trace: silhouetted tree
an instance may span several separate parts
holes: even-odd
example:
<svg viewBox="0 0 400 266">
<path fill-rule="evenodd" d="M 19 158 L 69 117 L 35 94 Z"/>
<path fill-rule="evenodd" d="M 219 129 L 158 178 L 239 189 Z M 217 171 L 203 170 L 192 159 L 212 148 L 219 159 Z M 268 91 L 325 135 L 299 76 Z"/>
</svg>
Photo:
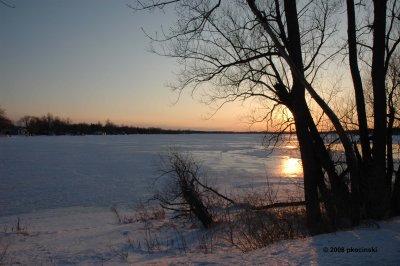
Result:
<svg viewBox="0 0 400 266">
<path fill-rule="evenodd" d="M 5 110 L 0 107 L 0 133 L 6 130 L 8 130 L 12 128 L 13 127 L 13 123 L 12 122 L 6 115 Z"/>
<path fill-rule="evenodd" d="M 374 0 L 372 5 L 361 0 L 357 5 L 348 0 L 345 5 L 348 21 L 348 45 L 343 48 L 336 44 L 339 30 L 336 26 L 343 6 L 340 1 L 305 1 L 283 0 L 257 1 L 232 1 L 216 0 L 212 1 L 186 0 L 160 1 L 139 2 L 133 8 L 137 10 L 151 10 L 173 5 L 177 15 L 177 22 L 162 36 L 152 37 L 153 41 L 161 43 L 161 47 L 154 49 L 156 53 L 178 59 L 184 67 L 177 77 L 178 81 L 173 88 L 179 91 L 189 88 L 193 90 L 200 88 L 207 92 L 208 104 L 219 102 L 221 106 L 228 102 L 256 98 L 262 99 L 269 110 L 264 118 L 268 123 L 274 119 L 274 112 L 282 106 L 290 110 L 293 118 L 282 122 L 280 129 L 290 129 L 294 123 L 301 154 L 304 176 L 304 191 L 307 213 L 307 222 L 312 232 L 320 232 L 324 227 L 319 201 L 323 200 L 331 229 L 359 223 L 360 218 L 382 218 L 388 213 L 392 184 L 391 177 L 387 177 L 387 107 L 385 84 L 388 63 L 399 42 L 398 30 L 399 22 L 399 6 L 395 0 L 390 1 L 389 10 L 386 1 Z M 323 70 L 323 65 L 333 59 L 341 51 L 347 51 L 353 80 L 358 121 L 354 123 L 359 132 L 362 151 L 361 155 L 345 128 L 337 113 L 330 107 L 329 102 L 321 97 L 314 82 Z M 338 140 L 344 151 L 345 165 L 339 169 L 332 159 L 308 102 L 308 94 L 329 120 L 338 136 Z M 372 143 L 370 143 L 368 125 L 366 115 L 364 90 L 359 66 L 359 62 L 373 62 L 369 65 L 374 97 L 373 116 L 374 120 Z M 356 21 L 356 18 L 364 18 L 363 11 L 371 21 Z M 361 48 L 368 51 L 360 59 Z"/>
<path fill-rule="evenodd" d="M 99 122 L 90 124 L 86 123 L 73 123 L 68 119 L 64 119 L 57 116 L 53 116 L 52 114 L 48 113 L 49 114 L 38 117 L 27 115 L 23 116 L 18 122 L 27 130 L 30 135 L 63 135 L 67 134 L 76 135 L 83 135 L 92 134 L 96 135 L 103 134 L 169 134 L 192 133 L 207 133 L 202 131 L 180 130 L 170 130 L 158 128 L 144 128 L 133 126 L 126 126 L 122 125 L 120 126 L 115 124 L 109 120 L 103 125 Z"/>
<path fill-rule="evenodd" d="M 392 139 L 395 113 L 398 105 L 394 105 L 397 88 L 394 67 L 398 61 L 394 55 L 400 42 L 399 33 L 400 28 L 399 23 L 400 5 L 395 1 L 361 1 L 355 5 L 353 0 L 348 0 L 347 5 L 349 26 L 348 30 L 349 42 L 349 57 L 353 79 L 357 105 L 359 130 L 362 153 L 358 155 L 360 168 L 360 178 L 357 182 L 359 186 L 354 186 L 353 190 L 359 192 L 362 199 L 360 208 L 365 211 L 362 215 L 372 218 L 383 218 L 390 213 L 390 204 L 393 193 L 393 147 Z M 367 91 L 367 97 L 372 104 L 369 112 L 372 119 L 369 126 L 374 128 L 371 132 L 365 124 L 369 122 L 365 109 L 365 91 Z M 363 85 L 358 65 L 360 64 L 371 72 L 363 78 L 368 83 Z M 353 15 L 356 6 L 360 13 L 369 10 L 373 10 L 373 16 L 366 17 Z M 372 144 L 368 136 L 372 131 Z"/>
</svg>

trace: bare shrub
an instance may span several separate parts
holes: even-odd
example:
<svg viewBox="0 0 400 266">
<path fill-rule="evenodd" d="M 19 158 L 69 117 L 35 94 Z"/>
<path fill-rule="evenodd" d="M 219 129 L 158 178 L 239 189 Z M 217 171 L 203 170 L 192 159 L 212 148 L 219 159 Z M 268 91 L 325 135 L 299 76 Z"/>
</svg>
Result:
<svg viewBox="0 0 400 266">
<path fill-rule="evenodd" d="M 123 215 L 118 211 L 116 207 L 111 207 L 111 210 L 115 215 L 117 219 L 119 224 L 127 224 L 136 222 L 136 219 L 134 217 L 130 217 Z"/>
<path fill-rule="evenodd" d="M 185 236 L 180 229 L 175 226 L 171 226 L 173 227 L 173 235 L 170 241 L 170 245 L 173 249 L 175 247 L 182 253 L 186 253 L 188 250 L 188 245 Z"/>
<path fill-rule="evenodd" d="M 280 240 L 291 239 L 304 237 L 308 235 L 306 224 L 305 207 L 305 202 L 300 199 L 289 194 L 286 197 L 287 201 L 282 202 L 278 200 L 278 193 L 277 188 L 267 181 L 266 186 L 261 189 L 253 189 L 245 191 L 235 200 L 240 203 L 226 207 L 221 215 L 221 223 L 224 229 L 224 238 L 234 246 L 245 252 L 264 247 Z"/>
<path fill-rule="evenodd" d="M 4 245 L 0 243 L 1 244 L 0 247 L 0 265 L 5 265 L 5 261 L 7 256 L 7 253 L 9 246 L 8 244 L 4 244 Z"/>
<path fill-rule="evenodd" d="M 218 242 L 218 238 L 220 231 L 221 230 L 208 230 L 205 232 L 203 232 L 199 234 L 197 239 L 198 245 L 199 250 L 204 254 L 206 254 L 213 253 L 217 240 Z"/>
<path fill-rule="evenodd" d="M 149 226 L 145 226 L 145 235 L 143 240 L 145 245 L 144 246 L 146 250 L 149 254 L 157 252 L 160 252 L 162 249 L 162 240 L 160 234 L 158 233 Z"/>
<path fill-rule="evenodd" d="M 166 209 L 178 211 L 182 213 L 192 214 L 197 217 L 205 228 L 210 228 L 214 222 L 213 216 L 211 211 L 213 202 L 215 202 L 215 197 L 219 197 L 229 202 L 233 203 L 233 201 L 220 193 L 215 189 L 207 185 L 206 179 L 200 168 L 199 164 L 195 161 L 190 153 L 181 153 L 175 150 L 171 150 L 161 163 L 161 175 L 156 181 L 155 185 L 158 189 L 153 198 L 158 201 L 162 207 Z"/>
<path fill-rule="evenodd" d="M 257 210 L 248 208 L 237 210 L 239 211 L 227 213 L 227 237 L 230 242 L 244 252 L 245 252 L 264 247 L 280 240 L 300 238 L 308 235 L 305 222 L 305 210 L 304 206 L 292 206 L 294 207 L 262 209 Z"/>
<path fill-rule="evenodd" d="M 144 222 L 144 227 L 140 230 L 142 233 L 138 239 L 134 239 L 128 235 L 127 242 L 129 248 L 133 250 L 137 250 L 146 252 L 150 254 L 172 251 L 177 251 L 181 253 L 185 254 L 189 248 L 186 239 L 184 232 L 173 223 L 167 223 L 160 226 L 156 226 L 150 221 L 148 222 Z"/>
<path fill-rule="evenodd" d="M 138 203 L 134 208 L 136 215 L 137 216 L 136 221 L 140 222 L 144 222 L 154 220 L 161 220 L 165 219 L 165 211 L 163 208 L 152 206 L 147 205 L 144 203 Z"/>
<path fill-rule="evenodd" d="M 16 222 L 14 223 L 9 227 L 6 224 L 3 229 L 5 234 L 9 232 L 22 235 L 25 236 L 29 235 L 28 230 L 26 225 L 22 225 L 20 218 L 18 217 Z"/>
<path fill-rule="evenodd" d="M 115 215 L 117 219 L 119 224 L 128 224 L 138 222 L 147 222 L 153 220 L 161 220 L 165 218 L 165 212 L 163 208 L 158 208 L 153 206 L 149 206 L 142 203 L 140 203 L 133 209 L 134 211 L 132 215 L 121 214 L 121 212 L 115 207 L 111 207 L 111 210 Z"/>
</svg>

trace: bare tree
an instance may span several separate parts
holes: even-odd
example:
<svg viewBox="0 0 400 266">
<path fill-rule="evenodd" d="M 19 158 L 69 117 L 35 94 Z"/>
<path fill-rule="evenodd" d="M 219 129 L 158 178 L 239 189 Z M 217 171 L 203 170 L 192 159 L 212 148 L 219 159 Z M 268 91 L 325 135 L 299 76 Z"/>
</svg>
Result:
<svg viewBox="0 0 400 266">
<path fill-rule="evenodd" d="M 294 123 L 301 154 L 304 176 L 304 192 L 306 203 L 308 225 L 312 232 L 317 233 L 324 230 L 358 223 L 365 205 L 370 210 L 366 215 L 375 218 L 382 218 L 388 205 L 385 196 L 387 181 L 383 182 L 377 177 L 386 176 L 386 148 L 387 144 L 386 103 L 385 85 L 386 65 L 398 42 L 386 29 L 387 20 L 397 24 L 398 13 L 395 1 L 393 2 L 391 20 L 386 16 L 386 1 L 374 1 L 372 26 L 369 33 L 356 28 L 354 1 L 347 1 L 348 23 L 348 51 L 356 98 L 358 125 L 362 146 L 362 157 L 351 139 L 338 115 L 318 92 L 315 81 L 323 70 L 324 64 L 333 60 L 343 47 L 334 44 L 338 34 L 337 22 L 342 6 L 340 1 L 307 1 L 281 0 L 258 1 L 187 0 L 139 2 L 131 8 L 138 10 L 150 10 L 173 5 L 177 13 L 177 23 L 160 37 L 151 37 L 154 42 L 162 45 L 154 52 L 178 59 L 183 66 L 174 89 L 180 92 L 184 89 L 201 90 L 206 93 L 208 103 L 217 103 L 221 106 L 228 102 L 259 98 L 270 111 L 263 117 L 269 122 L 277 110 L 289 110 L 293 118 L 283 129 L 290 128 Z M 374 132 L 372 149 L 368 137 L 369 131 L 366 116 L 364 95 L 358 63 L 364 59 L 357 56 L 361 41 L 368 33 L 373 41 L 361 47 L 370 47 L 369 55 L 372 59 L 371 72 L 374 102 Z M 346 162 L 343 168 L 338 169 L 332 159 L 307 100 L 309 94 L 334 129 L 343 148 Z M 380 191 L 374 197 L 367 188 L 362 196 L 361 177 L 368 180 L 368 189 L 375 185 Z M 329 223 L 324 226 L 319 201 L 323 200 Z M 371 172 L 361 170 L 367 165 Z"/>
<path fill-rule="evenodd" d="M 223 195 L 213 188 L 206 184 L 204 174 L 200 169 L 200 165 L 193 159 L 191 154 L 187 153 L 182 153 L 172 149 L 162 161 L 161 170 L 161 175 L 156 181 L 154 185 L 160 187 L 157 189 L 153 199 L 158 201 L 162 208 L 193 214 L 199 219 L 205 228 L 209 228 L 213 225 L 214 221 L 213 217 L 211 213 L 212 203 L 210 202 L 213 197 L 217 197 L 230 203 L 235 202 Z"/>
<path fill-rule="evenodd" d="M 392 140 L 395 106 L 392 101 L 394 94 L 395 86 L 388 67 L 397 60 L 393 56 L 396 52 L 399 43 L 400 23 L 399 17 L 400 5 L 395 0 L 375 1 L 360 1 L 356 4 L 351 0 L 347 0 L 349 57 L 357 105 L 359 130 L 362 152 L 359 156 L 360 172 L 359 186 L 354 189 L 359 191 L 363 201 L 362 207 L 367 212 L 363 215 L 374 218 L 383 218 L 390 212 L 390 202 L 393 185 L 393 157 Z M 371 105 L 369 110 L 365 110 L 364 93 Z M 359 63 L 365 70 L 363 79 L 359 69 Z M 369 137 L 372 132 L 372 143 Z M 368 123 L 368 117 L 373 118 Z M 354 16 L 355 12 L 358 12 L 358 16 Z"/>
</svg>

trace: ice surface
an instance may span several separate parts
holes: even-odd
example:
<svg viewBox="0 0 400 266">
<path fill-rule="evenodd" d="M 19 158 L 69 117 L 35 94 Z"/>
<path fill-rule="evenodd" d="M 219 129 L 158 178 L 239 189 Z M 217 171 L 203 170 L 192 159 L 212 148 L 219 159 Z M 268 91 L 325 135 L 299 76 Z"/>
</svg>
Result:
<svg viewBox="0 0 400 266">
<path fill-rule="evenodd" d="M 99 207 L 109 207 L 115 205 L 128 205 L 148 198 L 152 193 L 152 182 L 159 174 L 160 157 L 172 147 L 182 151 L 189 151 L 202 166 L 208 177 L 223 191 L 232 191 L 238 188 L 253 188 L 264 186 L 267 181 L 285 186 L 290 183 L 291 179 L 282 180 L 281 173 L 282 161 L 290 157 L 298 158 L 297 151 L 283 147 L 274 150 L 272 154 L 262 144 L 263 135 L 251 134 L 185 134 L 180 135 L 140 135 L 118 136 L 47 136 L 0 138 L 0 216 L 31 212 L 40 210 L 78 206 Z"/>
</svg>

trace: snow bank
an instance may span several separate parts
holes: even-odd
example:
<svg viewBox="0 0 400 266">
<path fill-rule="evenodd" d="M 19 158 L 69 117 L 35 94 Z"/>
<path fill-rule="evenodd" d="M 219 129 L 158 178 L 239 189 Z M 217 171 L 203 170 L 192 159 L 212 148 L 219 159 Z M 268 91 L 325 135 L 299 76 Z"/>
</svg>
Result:
<svg viewBox="0 0 400 266">
<path fill-rule="evenodd" d="M 133 265 L 141 264 L 148 265 L 324 265 L 400 265 L 400 217 L 385 222 L 365 224 L 353 230 L 321 235 L 304 239 L 279 242 L 267 247 L 247 253 L 243 253 L 236 248 L 225 245 L 216 246 L 212 249 L 212 253 L 204 254 L 203 250 L 198 247 L 198 239 L 194 235 L 205 231 L 194 229 L 185 229 L 182 235 L 186 237 L 188 248 L 185 252 L 176 245 L 166 251 L 156 252 L 151 254 L 139 248 L 135 244 L 130 246 L 129 243 L 138 243 L 138 239 L 143 237 L 143 224 L 139 223 L 127 224 L 118 224 L 115 216 L 110 210 L 97 208 L 85 208 L 81 207 L 60 209 L 20 215 L 21 226 L 26 227 L 27 234 L 20 234 L 10 231 L 16 223 L 18 216 L 0 217 L 0 224 L 0 254 L 4 247 L 8 246 L 6 255 L 3 259 L 3 263 L 13 265 L 17 264 L 28 265 Z M 170 237 L 162 234 L 159 238 Z"/>
</svg>

